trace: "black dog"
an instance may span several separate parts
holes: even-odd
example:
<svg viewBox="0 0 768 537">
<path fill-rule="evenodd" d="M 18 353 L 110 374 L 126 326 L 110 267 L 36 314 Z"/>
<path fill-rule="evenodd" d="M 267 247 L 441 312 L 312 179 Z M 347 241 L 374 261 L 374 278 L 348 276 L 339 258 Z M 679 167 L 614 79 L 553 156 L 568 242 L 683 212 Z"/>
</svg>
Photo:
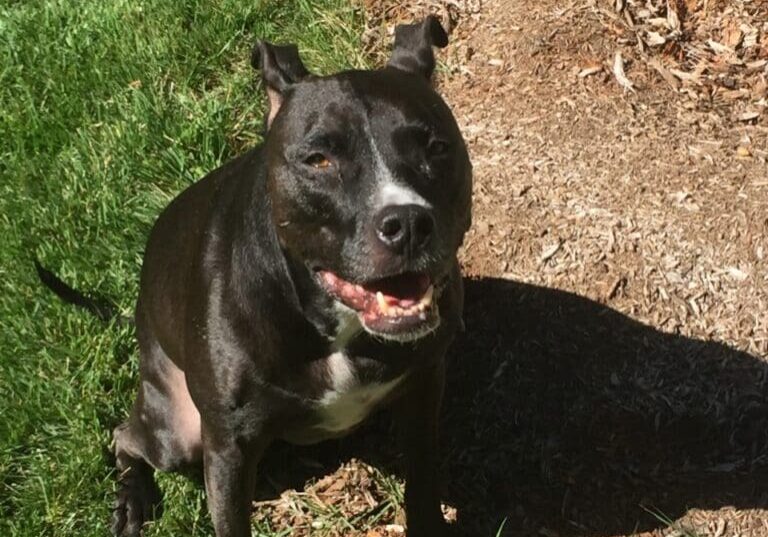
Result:
<svg viewBox="0 0 768 537">
<path fill-rule="evenodd" d="M 471 164 L 452 112 L 428 84 L 435 65 L 432 46 L 445 47 L 448 38 L 437 20 L 431 16 L 421 23 L 397 27 L 393 54 L 386 68 L 373 71 L 349 71 L 326 77 L 310 75 L 301 62 L 296 47 L 258 44 L 252 61 L 262 72 L 269 98 L 266 139 L 262 145 L 218 169 L 179 195 L 161 215 L 152 230 L 145 253 L 136 317 L 141 380 L 139 393 L 129 419 L 115 430 L 115 449 L 120 482 L 113 522 L 114 534 L 135 537 L 161 498 L 152 473 L 203 466 L 209 507 L 217 536 L 249 537 L 251 500 L 259 457 L 273 439 L 309 444 L 348 433 L 378 407 L 391 402 L 405 442 L 408 531 L 411 537 L 444 535 L 444 525 L 436 483 L 437 422 L 444 377 L 443 355 L 461 324 L 463 294 L 456 253 L 471 222 Z"/>
</svg>

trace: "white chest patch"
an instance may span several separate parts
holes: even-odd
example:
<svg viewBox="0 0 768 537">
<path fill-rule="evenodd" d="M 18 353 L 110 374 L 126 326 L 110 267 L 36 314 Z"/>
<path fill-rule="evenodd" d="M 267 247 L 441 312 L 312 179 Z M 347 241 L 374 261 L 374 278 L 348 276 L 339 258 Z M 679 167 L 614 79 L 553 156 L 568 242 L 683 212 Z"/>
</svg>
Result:
<svg viewBox="0 0 768 537">
<path fill-rule="evenodd" d="M 334 351 L 342 351 L 353 338 L 363 330 L 362 326 L 359 320 L 358 315 L 355 311 L 340 303 L 335 301 L 334 306 L 338 321 L 338 325 L 336 333 L 331 346 Z M 332 368 L 336 365 L 333 358 L 328 358 Z"/>
<path fill-rule="evenodd" d="M 364 420 L 380 401 L 388 394 L 402 381 L 403 376 L 384 383 L 361 384 L 356 376 L 352 362 L 343 352 L 335 352 L 328 359 L 332 388 L 328 390 L 318 402 L 318 409 L 321 416 L 321 422 L 316 426 L 326 431 L 340 433 L 350 429 Z"/>
</svg>

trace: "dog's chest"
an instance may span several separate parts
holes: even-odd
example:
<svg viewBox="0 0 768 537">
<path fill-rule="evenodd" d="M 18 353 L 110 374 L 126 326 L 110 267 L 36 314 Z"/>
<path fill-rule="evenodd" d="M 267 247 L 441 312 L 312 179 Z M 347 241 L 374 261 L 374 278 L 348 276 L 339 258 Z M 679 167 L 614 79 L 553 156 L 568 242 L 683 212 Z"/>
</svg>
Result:
<svg viewBox="0 0 768 537">
<path fill-rule="evenodd" d="M 403 376 L 384 382 L 362 382 L 354 361 L 343 351 L 336 351 L 327 358 L 327 370 L 328 388 L 322 396 L 316 403 L 317 421 L 313 426 L 332 435 L 341 434 L 356 426 L 368 416 L 372 410 L 384 400 L 403 380 Z"/>
</svg>

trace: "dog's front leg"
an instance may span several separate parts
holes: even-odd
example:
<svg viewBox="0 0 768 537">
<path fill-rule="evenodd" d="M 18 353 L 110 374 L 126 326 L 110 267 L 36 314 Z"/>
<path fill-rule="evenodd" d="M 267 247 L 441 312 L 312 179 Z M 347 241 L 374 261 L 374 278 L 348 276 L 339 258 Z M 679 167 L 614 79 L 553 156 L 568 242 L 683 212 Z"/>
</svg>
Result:
<svg viewBox="0 0 768 537">
<path fill-rule="evenodd" d="M 216 537 L 251 537 L 250 522 L 251 507 L 258 463 L 269 442 L 264 434 L 249 434 L 247 438 L 238 435 L 224 424 L 208 425 L 204 424 L 202 432 L 203 438 L 205 483 L 209 510 L 212 518 Z"/>
<path fill-rule="evenodd" d="M 442 358 L 437 365 L 416 373 L 410 389 L 398 402 L 395 408 L 395 416 L 401 433 L 406 463 L 406 477 L 405 504 L 407 519 L 408 537 L 437 537 L 445 535 L 446 526 L 441 509 L 438 479 L 438 420 L 444 385 L 444 364 Z"/>
</svg>

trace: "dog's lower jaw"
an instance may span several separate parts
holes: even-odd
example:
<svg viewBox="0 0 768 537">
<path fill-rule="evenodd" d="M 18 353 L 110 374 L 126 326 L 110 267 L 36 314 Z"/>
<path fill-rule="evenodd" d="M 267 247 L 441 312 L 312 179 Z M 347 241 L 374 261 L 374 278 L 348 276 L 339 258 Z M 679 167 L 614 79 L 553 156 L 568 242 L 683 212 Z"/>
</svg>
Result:
<svg viewBox="0 0 768 537">
<path fill-rule="evenodd" d="M 414 342 L 423 338 L 434 332 L 440 326 L 441 322 L 439 314 L 438 305 L 433 305 L 434 313 L 433 320 L 417 327 L 415 329 L 400 333 L 389 333 L 376 331 L 369 328 L 365 323 L 361 323 L 363 330 L 375 338 L 381 340 L 404 344 Z"/>
<path fill-rule="evenodd" d="M 333 306 L 337 319 L 337 327 L 335 335 L 331 340 L 333 350 L 339 350 L 345 348 L 347 343 L 363 331 L 378 340 L 404 344 L 417 341 L 427 336 L 437 330 L 441 323 L 439 307 L 436 303 L 432 305 L 433 311 L 427 322 L 408 331 L 400 333 L 388 333 L 371 329 L 360 317 L 357 311 L 334 299 Z"/>
</svg>

